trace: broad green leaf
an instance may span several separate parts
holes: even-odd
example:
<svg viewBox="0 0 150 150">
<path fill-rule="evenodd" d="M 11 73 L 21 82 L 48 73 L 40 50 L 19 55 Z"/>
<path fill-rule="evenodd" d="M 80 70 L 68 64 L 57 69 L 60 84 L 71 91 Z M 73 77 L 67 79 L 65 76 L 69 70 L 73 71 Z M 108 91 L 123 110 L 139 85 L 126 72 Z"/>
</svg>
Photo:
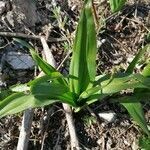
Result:
<svg viewBox="0 0 150 150">
<path fill-rule="evenodd" d="M 150 44 L 146 44 L 148 45 L 144 46 L 144 48 L 141 48 L 133 60 L 128 67 L 126 71 L 126 73 L 133 73 L 135 67 L 138 62 L 145 52 L 150 49 Z"/>
<path fill-rule="evenodd" d="M 110 76 L 110 78 L 106 80 L 100 80 L 103 81 L 99 83 L 99 86 L 96 86 L 86 90 L 80 94 L 78 101 L 81 102 L 81 101 L 85 101 L 86 98 L 87 102 L 89 100 L 91 101 L 93 96 L 93 99 L 97 99 L 103 97 L 101 98 L 108 96 L 122 91 L 123 90 L 131 89 L 134 90 L 136 88 L 141 88 L 150 89 L 150 78 L 147 78 L 139 74 L 134 74 L 130 75 L 126 74 L 115 74 L 112 76 Z"/>
<path fill-rule="evenodd" d="M 61 75 L 57 72 L 53 72 L 53 73 L 50 74 L 52 75 L 44 75 L 29 82 L 28 85 L 30 86 L 35 84 L 44 82 L 49 81 L 54 81 L 59 78 L 63 76 Z M 56 82 L 55 81 L 55 83 L 56 83 Z"/>
<path fill-rule="evenodd" d="M 50 99 L 57 99 L 61 101 L 62 103 L 66 103 L 74 107 L 76 107 L 76 103 L 75 101 L 76 97 L 75 94 L 70 92 L 69 88 L 61 84 L 57 83 L 54 82 L 54 83 L 50 81 L 51 82 L 40 82 L 40 80 L 38 80 L 38 81 L 33 84 L 32 84 L 31 88 L 31 92 L 36 98 L 40 97 L 41 99 L 43 96 L 44 100 L 45 98 Z"/>
<path fill-rule="evenodd" d="M 9 88 L 12 92 L 26 92 L 30 91 L 30 86 L 35 84 L 44 82 L 49 81 L 53 81 L 51 80 L 57 79 L 63 76 L 61 75 L 57 72 L 53 72 L 53 73 L 50 74 L 52 75 L 44 75 L 40 77 L 33 80 L 26 84 L 20 84 L 14 85 Z"/>
<path fill-rule="evenodd" d="M 46 105 L 48 105 L 58 101 L 59 100 L 52 100 L 48 99 L 45 97 L 35 97 L 34 95 L 30 94 L 18 93 L 14 93 L 16 94 L 13 94 L 9 96 L 2 101 L 0 103 L 0 118 L 5 117 L 3 116 L 14 114 L 20 112 L 29 108 L 42 107 Z"/>
<path fill-rule="evenodd" d="M 141 74 L 145 77 L 150 77 L 150 62 L 143 70 Z M 150 93 L 150 90 L 149 89 L 137 88 L 134 90 L 134 93 L 147 92 L 149 91 Z"/>
<path fill-rule="evenodd" d="M 111 11 L 114 12 L 120 11 L 124 5 L 126 1 L 127 0 L 109 0 Z"/>
<path fill-rule="evenodd" d="M 124 74 L 120 75 L 113 75 L 113 77 L 110 77 L 110 79 L 103 81 L 99 84 L 101 84 L 101 86 L 99 86 L 99 90 L 100 89 L 102 93 L 107 94 L 111 94 L 119 92 L 123 90 L 130 89 L 139 88 L 137 87 L 145 88 L 149 89 L 150 87 L 150 78 L 147 78 L 139 74 L 132 74 L 130 75 Z"/>
<path fill-rule="evenodd" d="M 19 43 L 29 49 L 32 56 L 32 57 L 37 64 L 42 70 L 44 73 L 51 76 L 51 73 L 55 72 L 56 74 L 56 71 L 58 75 L 59 74 L 61 78 L 57 79 L 57 81 L 63 84 L 66 84 L 66 82 L 63 77 L 64 76 L 53 67 L 45 61 L 36 53 L 34 48 L 26 42 L 20 39 L 16 38 L 14 38 L 14 42 L 15 41 Z"/>
<path fill-rule="evenodd" d="M 147 127 L 144 115 L 141 104 L 140 103 L 140 102 L 135 103 L 134 104 L 133 99 L 138 101 L 139 99 L 139 101 L 143 99 L 145 100 L 147 95 L 146 93 L 141 93 L 144 92 L 149 91 L 149 89 L 141 88 L 135 88 L 134 90 L 134 94 L 136 94 L 136 97 L 132 98 L 134 97 L 126 98 L 125 100 L 129 99 L 128 100 L 128 102 L 122 103 L 123 105 L 128 111 L 133 118 L 140 126 L 143 130 L 143 131 L 149 135 L 150 135 L 150 134 Z M 130 64 L 126 71 L 126 72 L 131 73 L 133 73 L 135 66 L 138 62 L 139 60 L 142 56 L 150 47 L 150 45 L 149 44 L 144 47 L 145 48 L 140 49 L 140 50 L 133 60 Z M 150 65 L 147 65 L 143 71 L 142 74 L 143 76 L 148 77 L 150 76 Z"/>
<path fill-rule="evenodd" d="M 148 92 L 141 92 L 137 93 L 133 93 L 133 95 L 129 96 L 119 97 L 119 98 L 114 100 L 113 102 L 118 102 L 122 104 L 127 110 L 131 116 L 140 126 L 147 135 L 150 135 L 150 133 L 147 127 L 144 115 L 142 108 L 142 104 L 141 106 L 140 101 L 149 101 L 150 99 L 150 93 Z"/>
<path fill-rule="evenodd" d="M 70 71 L 70 88 L 72 92 L 74 92 L 79 95 L 81 93 L 88 88 L 88 86 L 91 87 L 91 85 L 89 86 L 89 83 L 95 80 L 96 68 L 96 55 L 97 49 L 96 40 L 96 36 L 95 25 L 92 10 L 92 0 L 85 0 L 82 12 L 80 18 L 76 33 L 75 41 L 74 43 L 73 54 L 71 62 Z"/>
<path fill-rule="evenodd" d="M 150 78 L 144 78 L 143 76 L 139 75 L 137 77 L 137 74 L 133 74 L 135 75 L 126 76 L 128 77 L 116 78 L 112 79 L 112 81 L 104 81 L 101 83 L 102 87 L 101 86 L 102 93 L 111 93 L 111 94 L 119 92 L 123 90 L 129 89 L 140 88 L 144 88 L 149 89 L 150 87 Z"/>
<path fill-rule="evenodd" d="M 29 108 L 41 107 L 47 105 L 51 104 L 58 101 L 66 103 L 72 106 L 76 107 L 76 103 L 74 102 L 75 96 L 73 93 L 69 92 L 69 88 L 68 88 L 65 86 L 57 83 L 47 82 L 42 82 L 39 80 L 38 80 L 31 85 L 31 93 L 28 92 L 24 93 L 15 93 L 9 96 L 0 102 L 0 117 L 4 117 L 3 116 L 17 113 Z"/>
<path fill-rule="evenodd" d="M 150 150 L 150 137 L 142 136 L 139 138 L 139 146 L 141 150 Z"/>
<path fill-rule="evenodd" d="M 141 74 L 146 77 L 150 77 L 150 63 L 146 66 L 145 67 L 142 72 Z"/>
<path fill-rule="evenodd" d="M 13 93 L 11 90 L 7 89 L 8 90 L 1 90 L 0 93 L 0 102 L 7 97 Z"/>
<path fill-rule="evenodd" d="M 120 102 L 127 110 L 128 112 L 135 121 L 136 121 L 146 134 L 150 136 L 150 133 L 147 127 L 146 121 L 144 115 L 143 109 L 142 108 L 142 104 L 141 106 L 140 102 L 134 102 L 139 98 L 134 96 L 133 96 L 131 97 L 127 97 L 123 100 L 124 102 Z M 125 102 L 126 100 L 128 102 Z"/>
</svg>

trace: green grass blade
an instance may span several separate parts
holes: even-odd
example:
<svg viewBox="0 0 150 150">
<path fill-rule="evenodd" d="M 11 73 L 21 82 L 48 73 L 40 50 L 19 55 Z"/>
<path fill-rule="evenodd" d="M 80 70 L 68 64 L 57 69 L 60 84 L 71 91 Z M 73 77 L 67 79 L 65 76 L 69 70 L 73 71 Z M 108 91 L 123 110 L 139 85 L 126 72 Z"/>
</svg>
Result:
<svg viewBox="0 0 150 150">
<path fill-rule="evenodd" d="M 0 93 L 0 102 L 7 97 L 13 93 L 11 90 L 7 89 L 8 90 L 1 90 Z"/>
<path fill-rule="evenodd" d="M 27 109 L 30 108 L 40 107 L 51 104 L 55 102 L 57 102 L 57 100 L 50 100 L 46 98 L 39 98 L 41 97 L 35 98 L 34 95 L 30 94 L 18 93 L 14 93 L 16 94 L 13 94 L 9 96 L 2 101 L 0 103 L 0 118 L 1 118 L 7 115 L 15 114 L 22 111 Z"/>
<path fill-rule="evenodd" d="M 122 105 L 126 108 L 128 112 L 131 116 L 139 125 L 148 136 L 150 136 L 150 133 L 147 127 L 147 124 L 145 119 L 144 114 L 142 107 L 143 106 L 139 103 L 141 102 L 131 102 L 133 101 L 137 101 L 135 100 L 139 98 L 133 97 L 125 97 L 127 98 L 123 100 L 125 101 L 129 101 L 127 102 L 121 102 Z"/>
<path fill-rule="evenodd" d="M 138 62 L 145 52 L 150 49 L 150 44 L 147 45 L 143 47 L 145 48 L 141 48 L 133 60 L 128 67 L 126 71 L 126 73 L 133 73 L 135 67 Z"/>
<path fill-rule="evenodd" d="M 29 49 L 32 56 L 32 57 L 36 63 L 37 63 L 44 73 L 50 75 L 52 71 L 53 72 L 56 72 L 56 69 L 43 60 L 42 59 L 35 51 L 35 49 L 29 44 L 23 40 L 16 38 L 14 38 L 14 42 L 15 41 L 19 43 L 25 47 Z"/>
<path fill-rule="evenodd" d="M 122 104 L 127 110 L 129 113 L 133 118 L 140 126 L 147 135 L 150 135 L 150 133 L 146 124 L 146 119 L 145 121 L 144 113 L 142 109 L 142 105 L 139 103 L 142 101 L 149 101 L 150 99 L 150 93 L 148 92 L 138 92 L 140 93 L 136 93 L 130 96 L 126 96 L 122 97 L 119 98 L 114 100 L 114 102 L 118 102 Z"/>
<path fill-rule="evenodd" d="M 85 0 L 82 12 L 80 18 L 76 33 L 76 36 L 74 44 L 73 53 L 72 59 L 70 67 L 70 89 L 77 94 L 79 94 L 85 90 L 86 90 L 90 82 L 95 80 L 96 68 L 96 55 L 97 49 L 96 40 L 96 36 L 95 25 L 93 16 L 92 11 L 92 0 Z"/>
<path fill-rule="evenodd" d="M 28 48 L 32 56 L 32 57 L 37 64 L 42 70 L 44 73 L 51 76 L 52 73 L 54 72 L 60 75 L 62 77 L 56 80 L 59 80 L 57 81 L 63 84 L 67 84 L 66 83 L 65 79 L 64 79 L 62 74 L 59 72 L 53 67 L 45 61 L 36 53 L 34 48 L 29 44 L 23 40 L 16 38 L 14 38 L 14 42 L 15 41 L 19 43 L 25 47 Z"/>
<path fill-rule="evenodd" d="M 148 130 L 145 119 L 141 104 L 140 103 L 140 102 L 135 103 L 134 101 L 133 103 L 133 99 L 138 100 L 138 99 L 141 100 L 146 99 L 147 94 L 141 92 L 148 91 L 149 91 L 149 89 L 141 88 L 135 88 L 134 91 L 135 94 L 137 95 L 139 95 L 134 98 L 133 97 L 129 98 L 128 99 L 129 102 L 123 103 L 122 103 L 123 105 L 128 111 L 133 118 L 140 126 L 143 130 L 144 132 L 150 136 L 150 132 Z M 131 73 L 133 73 L 135 66 L 138 62 L 139 60 L 143 55 L 150 47 L 150 45 L 149 44 L 144 47 L 145 48 L 140 49 L 140 50 L 133 60 L 130 64 L 126 71 L 126 72 Z M 149 77 L 150 75 L 150 65 L 148 64 L 144 69 L 142 72 L 142 75 L 145 77 Z"/>
<path fill-rule="evenodd" d="M 141 150 L 150 150 L 150 137 L 147 137 L 142 135 L 139 139 L 139 146 Z"/>
<path fill-rule="evenodd" d="M 112 12 L 116 12 L 121 10 L 124 5 L 126 1 L 127 0 L 109 0 L 110 5 L 111 9 Z"/>
</svg>

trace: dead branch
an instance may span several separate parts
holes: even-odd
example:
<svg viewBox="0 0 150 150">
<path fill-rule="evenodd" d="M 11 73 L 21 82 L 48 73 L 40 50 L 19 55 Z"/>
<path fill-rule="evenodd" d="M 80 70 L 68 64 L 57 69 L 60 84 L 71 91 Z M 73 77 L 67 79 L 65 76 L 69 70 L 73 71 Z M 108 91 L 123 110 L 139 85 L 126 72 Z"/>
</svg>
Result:
<svg viewBox="0 0 150 150">
<path fill-rule="evenodd" d="M 0 32 L 0 36 L 9 37 L 23 38 L 37 40 L 41 40 L 41 37 L 43 36 L 33 35 L 28 35 L 23 33 L 19 33 L 5 32 Z M 52 42 L 50 43 L 57 42 L 61 42 L 66 41 L 66 39 L 60 38 L 56 38 L 48 37 L 50 38 L 46 41 L 48 42 Z"/>
<path fill-rule="evenodd" d="M 27 150 L 30 132 L 32 123 L 33 115 L 33 110 L 26 110 L 23 117 L 22 125 L 21 129 L 18 143 L 17 148 L 17 150 Z M 76 133 L 75 127 L 72 115 L 72 111 L 69 105 L 65 104 L 63 104 L 63 107 L 66 113 L 66 117 L 70 134 L 71 144 L 71 148 L 72 150 L 77 149 L 79 149 L 79 144 L 78 139 Z M 40 37 L 42 45 L 43 45 L 43 51 L 46 59 L 48 63 L 55 67 L 56 67 L 56 63 L 52 54 L 50 50 L 44 37 Z M 38 75 L 40 76 L 43 74 Z"/>
<path fill-rule="evenodd" d="M 79 144 L 78 139 L 76 133 L 75 127 L 73 119 L 71 107 L 69 105 L 65 104 L 63 104 L 63 107 L 65 111 L 66 118 L 68 125 L 70 135 L 71 143 L 71 148 L 72 150 L 79 149 Z M 49 63 L 54 67 L 56 68 L 56 63 L 54 58 L 48 46 L 44 37 L 41 37 L 41 41 L 43 46 L 43 50 L 46 58 L 45 59 L 50 61 L 51 62 L 47 62 Z"/>
<path fill-rule="evenodd" d="M 17 150 L 26 150 L 28 149 L 28 145 L 30 134 L 31 128 L 33 117 L 34 114 L 33 109 L 29 109 L 25 111 L 23 117 L 22 124 L 19 137 L 17 148 Z"/>
</svg>

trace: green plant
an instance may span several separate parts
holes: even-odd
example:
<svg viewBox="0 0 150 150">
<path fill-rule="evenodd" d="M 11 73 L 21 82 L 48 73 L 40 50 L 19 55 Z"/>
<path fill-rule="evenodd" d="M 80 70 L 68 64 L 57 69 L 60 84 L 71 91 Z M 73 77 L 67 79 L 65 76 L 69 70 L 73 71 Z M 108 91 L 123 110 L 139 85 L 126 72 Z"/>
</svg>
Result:
<svg viewBox="0 0 150 150">
<path fill-rule="evenodd" d="M 127 0 L 109 0 L 111 11 L 114 12 L 120 11 L 124 5 L 126 1 Z"/>
<path fill-rule="evenodd" d="M 96 36 L 95 26 L 92 8 L 92 0 L 85 0 L 78 25 L 73 49 L 73 56 L 72 56 L 69 74 L 68 76 L 64 76 L 54 68 L 46 62 L 40 58 L 33 48 L 29 44 L 22 40 L 18 39 L 13 39 L 29 49 L 32 56 L 35 61 L 45 74 L 44 76 L 33 80 L 26 84 L 10 88 L 8 94 L 4 94 L 3 98 L 0 102 L 0 117 L 8 115 L 17 113 L 24 110 L 28 108 L 42 107 L 43 106 L 52 104 L 56 102 L 60 102 L 68 104 L 76 109 L 80 109 L 85 106 L 112 95 L 115 100 L 114 102 L 118 102 L 122 104 L 133 118 L 140 126 L 147 135 L 150 136 L 150 134 L 145 120 L 144 115 L 140 101 L 143 100 L 149 100 L 150 96 L 150 63 L 145 67 L 141 74 L 137 73 L 133 73 L 135 66 L 140 58 L 143 54 L 150 46 L 148 45 L 141 49 L 129 66 L 126 72 L 122 73 L 116 73 L 104 75 L 96 76 L 96 55 L 97 51 Z M 130 89 L 130 95 L 122 96 L 119 91 Z M 117 97 L 113 95 L 117 93 Z M 3 94 L 3 91 L 0 93 Z"/>
<path fill-rule="evenodd" d="M 141 138 L 140 136 L 139 142 L 139 146 L 141 150 L 149 150 L 150 148 L 150 138 L 144 137 L 146 136 L 142 136 Z"/>
<path fill-rule="evenodd" d="M 93 116 L 89 116 L 87 115 L 83 117 L 84 124 L 89 127 L 93 124 L 95 124 L 97 121 L 95 117 Z"/>
</svg>

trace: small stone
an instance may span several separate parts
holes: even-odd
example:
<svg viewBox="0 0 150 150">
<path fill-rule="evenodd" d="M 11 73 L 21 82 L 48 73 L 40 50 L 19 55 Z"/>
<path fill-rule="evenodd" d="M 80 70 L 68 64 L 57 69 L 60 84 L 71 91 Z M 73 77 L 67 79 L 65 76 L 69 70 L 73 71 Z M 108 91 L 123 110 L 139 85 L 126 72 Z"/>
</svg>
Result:
<svg viewBox="0 0 150 150">
<path fill-rule="evenodd" d="M 104 137 L 101 138 L 97 140 L 97 144 L 100 145 L 103 143 L 104 143 Z"/>
<path fill-rule="evenodd" d="M 112 111 L 108 111 L 110 112 L 106 112 L 98 113 L 98 116 L 106 121 L 110 123 L 111 122 L 113 122 L 116 118 L 116 113 Z"/>
<path fill-rule="evenodd" d="M 134 57 L 133 55 L 129 55 L 127 59 L 127 62 L 130 63 L 133 61 Z"/>
<path fill-rule="evenodd" d="M 106 39 L 100 39 L 102 40 L 97 40 L 97 45 L 99 49 L 102 45 L 103 44 L 106 42 Z"/>
<path fill-rule="evenodd" d="M 130 146 L 130 143 L 126 140 L 124 140 L 124 144 L 128 146 Z"/>
<path fill-rule="evenodd" d="M 28 54 L 23 53 L 19 52 L 8 52 L 5 57 L 6 58 L 4 58 L 7 63 L 12 67 L 12 69 L 16 70 L 20 70 L 33 69 L 35 65 L 35 64 L 31 56 Z"/>
<path fill-rule="evenodd" d="M 9 11 L 8 13 L 7 11 L 6 19 L 11 26 L 14 27 L 15 26 L 14 19 L 13 11 Z"/>
<path fill-rule="evenodd" d="M 6 3 L 8 2 L 0 1 L 0 15 L 2 15 L 6 10 Z"/>
</svg>

